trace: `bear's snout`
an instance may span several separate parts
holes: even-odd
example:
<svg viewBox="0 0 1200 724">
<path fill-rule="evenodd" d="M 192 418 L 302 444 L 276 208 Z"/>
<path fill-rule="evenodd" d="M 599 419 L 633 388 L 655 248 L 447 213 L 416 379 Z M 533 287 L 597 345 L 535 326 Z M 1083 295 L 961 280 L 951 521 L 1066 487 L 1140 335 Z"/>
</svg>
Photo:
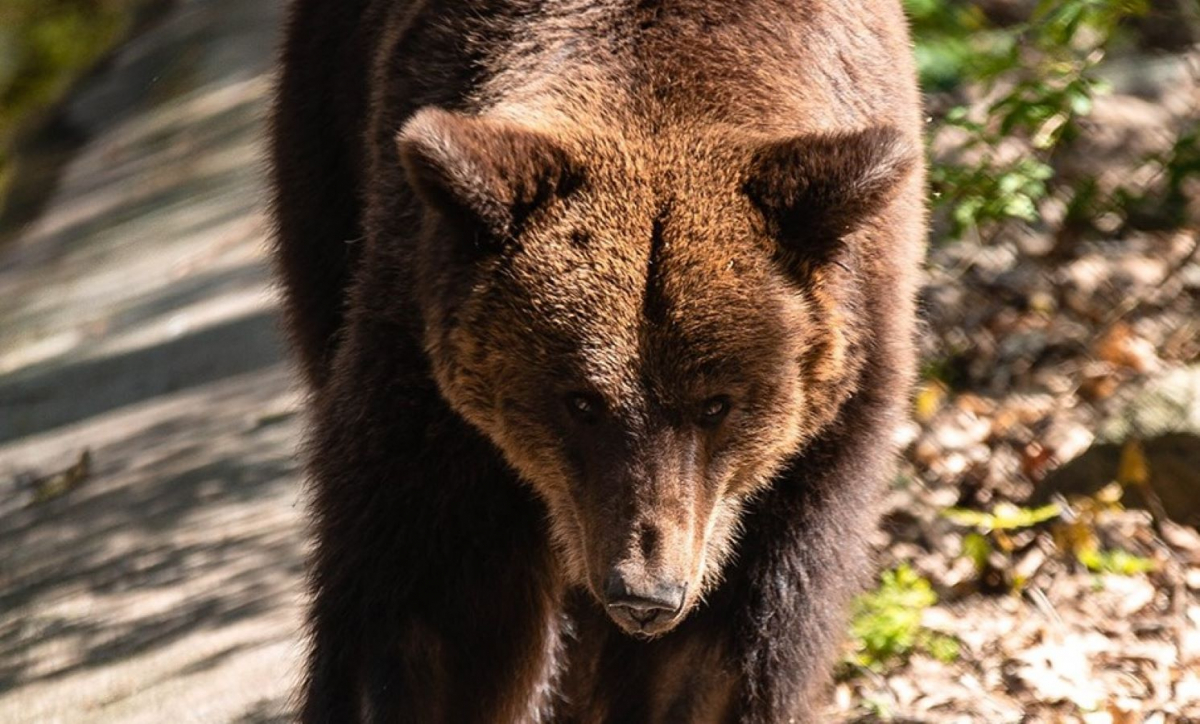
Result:
<svg viewBox="0 0 1200 724">
<path fill-rule="evenodd" d="M 611 618 L 625 630 L 636 635 L 654 635 L 663 632 L 673 626 L 683 609 L 687 588 L 686 582 L 632 576 L 617 566 L 607 575 L 604 592 L 606 608 Z"/>
</svg>

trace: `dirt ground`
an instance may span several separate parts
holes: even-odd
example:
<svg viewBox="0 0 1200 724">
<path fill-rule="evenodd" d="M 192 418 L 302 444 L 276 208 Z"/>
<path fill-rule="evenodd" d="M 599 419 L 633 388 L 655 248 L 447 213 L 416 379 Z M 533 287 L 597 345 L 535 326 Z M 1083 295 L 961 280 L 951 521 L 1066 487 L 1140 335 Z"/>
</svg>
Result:
<svg viewBox="0 0 1200 724">
<path fill-rule="evenodd" d="M 296 461 L 297 403 L 280 349 L 265 262 L 260 135 L 281 1 L 181 0 L 76 90 L 57 124 L 68 127 L 77 146 L 35 220 L 7 233 L 0 247 L 0 669 L 0 722 L 285 722 L 296 671 L 303 536 Z M 54 477 L 87 453 L 83 475 Z"/>
</svg>

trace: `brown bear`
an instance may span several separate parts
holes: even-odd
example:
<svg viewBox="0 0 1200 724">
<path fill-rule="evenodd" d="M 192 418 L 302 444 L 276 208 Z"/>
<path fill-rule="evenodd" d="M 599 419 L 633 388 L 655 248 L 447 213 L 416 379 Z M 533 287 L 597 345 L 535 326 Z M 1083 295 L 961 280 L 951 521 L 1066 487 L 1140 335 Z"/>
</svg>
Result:
<svg viewBox="0 0 1200 724">
<path fill-rule="evenodd" d="M 312 399 L 308 456 L 313 534 L 309 659 L 298 708 L 303 722 L 813 722 L 843 630 L 845 605 L 861 586 L 879 491 L 892 472 L 894 426 L 905 407 L 913 368 L 914 295 L 925 234 L 919 100 L 900 0 L 294 0 L 288 27 L 271 135 L 276 247 L 289 330 Z"/>
</svg>

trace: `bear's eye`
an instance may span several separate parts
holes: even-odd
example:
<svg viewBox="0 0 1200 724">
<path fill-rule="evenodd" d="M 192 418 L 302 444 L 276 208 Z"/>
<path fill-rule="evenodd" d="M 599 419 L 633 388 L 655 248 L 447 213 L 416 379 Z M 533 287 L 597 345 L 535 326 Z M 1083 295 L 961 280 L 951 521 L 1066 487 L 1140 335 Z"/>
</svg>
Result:
<svg viewBox="0 0 1200 724">
<path fill-rule="evenodd" d="M 582 393 L 571 393 L 566 396 L 565 401 L 568 411 L 572 417 L 582 422 L 593 423 L 600 417 L 601 403 L 593 396 Z"/>
<path fill-rule="evenodd" d="M 707 426 L 711 426 L 720 422 L 728 414 L 730 407 L 730 399 L 726 396 L 722 395 L 710 398 L 704 401 L 701 407 L 701 423 Z"/>
</svg>

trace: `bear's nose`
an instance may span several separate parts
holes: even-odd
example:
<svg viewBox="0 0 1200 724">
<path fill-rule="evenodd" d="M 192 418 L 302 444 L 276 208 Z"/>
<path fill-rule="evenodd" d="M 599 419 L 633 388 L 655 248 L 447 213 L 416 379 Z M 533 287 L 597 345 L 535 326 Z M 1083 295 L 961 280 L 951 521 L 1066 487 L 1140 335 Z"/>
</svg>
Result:
<svg viewBox="0 0 1200 724">
<path fill-rule="evenodd" d="M 686 584 L 670 581 L 655 581 L 640 585 L 632 584 L 618 571 L 614 570 L 608 575 L 605 586 L 605 594 L 606 604 L 609 609 L 619 609 L 644 627 L 661 618 L 668 619 L 679 613 L 682 608 L 686 592 Z"/>
</svg>

